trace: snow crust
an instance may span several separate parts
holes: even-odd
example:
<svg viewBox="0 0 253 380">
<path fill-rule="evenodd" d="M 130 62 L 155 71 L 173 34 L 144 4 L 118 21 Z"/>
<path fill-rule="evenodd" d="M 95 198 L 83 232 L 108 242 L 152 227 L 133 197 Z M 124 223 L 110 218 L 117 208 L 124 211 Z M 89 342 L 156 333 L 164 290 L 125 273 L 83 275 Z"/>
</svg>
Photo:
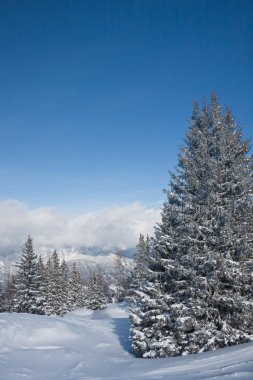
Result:
<svg viewBox="0 0 253 380">
<path fill-rule="evenodd" d="M 51 317 L 27 314 L 0 314 L 0 380 L 18 380 L 22 379 L 31 380 L 57 380 L 112 379 L 122 380 L 136 379 L 141 380 L 148 379 L 171 380 L 222 379 L 253 379 L 253 342 L 206 353 L 181 357 L 160 359 L 137 359 L 130 352 L 130 345 L 128 340 L 129 330 L 128 312 L 123 304 L 115 304 L 102 311 L 94 311 L 83 308 L 70 313 L 62 317 Z"/>
</svg>

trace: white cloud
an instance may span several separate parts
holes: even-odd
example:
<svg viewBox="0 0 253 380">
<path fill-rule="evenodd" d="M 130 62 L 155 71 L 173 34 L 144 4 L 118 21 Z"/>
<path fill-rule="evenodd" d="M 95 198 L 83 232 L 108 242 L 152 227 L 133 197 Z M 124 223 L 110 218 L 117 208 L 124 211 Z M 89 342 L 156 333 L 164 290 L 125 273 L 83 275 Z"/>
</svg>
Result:
<svg viewBox="0 0 253 380">
<path fill-rule="evenodd" d="M 73 215 L 63 214 L 52 208 L 30 208 L 25 204 L 15 200 L 0 202 L 0 249 L 15 246 L 21 246 L 24 242 L 29 234 L 33 237 L 35 245 L 51 245 L 57 248 L 68 245 L 78 248 L 84 246 L 91 246 L 95 245 L 107 248 L 118 246 L 123 248 L 127 248 L 135 246 L 140 233 L 153 235 L 153 227 L 160 219 L 160 209 L 146 208 L 139 203 L 135 203 L 120 207 L 106 208 L 92 212 Z"/>
</svg>

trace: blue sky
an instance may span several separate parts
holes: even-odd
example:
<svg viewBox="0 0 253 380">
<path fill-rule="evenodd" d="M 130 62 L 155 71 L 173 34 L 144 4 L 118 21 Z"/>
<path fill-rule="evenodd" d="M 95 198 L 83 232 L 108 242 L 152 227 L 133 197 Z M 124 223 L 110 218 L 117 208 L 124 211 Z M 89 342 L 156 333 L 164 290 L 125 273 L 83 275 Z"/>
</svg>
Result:
<svg viewBox="0 0 253 380">
<path fill-rule="evenodd" d="M 0 100 L 1 104 L 0 123 L 0 200 L 13 199 L 23 202 L 30 207 L 54 207 L 58 209 L 82 212 L 118 205 L 123 205 L 138 201 L 146 207 L 158 207 L 164 197 L 162 190 L 169 182 L 168 170 L 173 169 L 177 161 L 178 146 L 182 144 L 191 114 L 194 99 L 201 101 L 203 96 L 209 97 L 212 90 L 217 91 L 223 104 L 232 108 L 238 121 L 242 126 L 246 137 L 252 136 L 253 116 L 252 98 L 253 88 L 253 2 L 249 0 L 195 1 L 90 0 L 82 1 L 72 0 L 14 1 L 0 1 Z"/>
</svg>

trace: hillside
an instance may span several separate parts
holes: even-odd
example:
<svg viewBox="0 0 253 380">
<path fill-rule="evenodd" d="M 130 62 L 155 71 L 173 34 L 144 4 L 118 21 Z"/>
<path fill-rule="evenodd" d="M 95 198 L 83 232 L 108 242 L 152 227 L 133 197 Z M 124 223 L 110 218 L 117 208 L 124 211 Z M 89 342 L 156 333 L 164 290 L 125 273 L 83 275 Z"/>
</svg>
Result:
<svg viewBox="0 0 253 380">
<path fill-rule="evenodd" d="M 170 380 L 223 379 L 252 379 L 253 373 L 253 343 L 246 344 L 201 354 L 183 357 L 160 359 L 137 359 L 129 353 L 129 324 L 127 312 L 124 306 L 115 304 L 102 311 L 92 311 L 84 308 L 68 314 L 62 318 L 23 314 L 0 314 L 0 380 L 18 380 L 22 379 L 31 380 L 51 380 L 118 379 L 128 380 L 133 379 L 143 380 L 148 379 Z"/>
</svg>

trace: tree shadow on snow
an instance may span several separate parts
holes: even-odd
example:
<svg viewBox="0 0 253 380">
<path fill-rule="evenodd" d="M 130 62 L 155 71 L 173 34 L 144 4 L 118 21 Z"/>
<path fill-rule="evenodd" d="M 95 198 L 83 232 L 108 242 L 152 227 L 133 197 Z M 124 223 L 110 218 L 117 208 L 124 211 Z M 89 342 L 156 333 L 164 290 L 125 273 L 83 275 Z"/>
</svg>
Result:
<svg viewBox="0 0 253 380">
<path fill-rule="evenodd" d="M 114 328 L 115 333 L 118 337 L 121 345 L 124 350 L 130 353 L 132 353 L 131 350 L 131 343 L 129 339 L 130 331 L 130 322 L 129 318 L 113 318 Z"/>
</svg>

